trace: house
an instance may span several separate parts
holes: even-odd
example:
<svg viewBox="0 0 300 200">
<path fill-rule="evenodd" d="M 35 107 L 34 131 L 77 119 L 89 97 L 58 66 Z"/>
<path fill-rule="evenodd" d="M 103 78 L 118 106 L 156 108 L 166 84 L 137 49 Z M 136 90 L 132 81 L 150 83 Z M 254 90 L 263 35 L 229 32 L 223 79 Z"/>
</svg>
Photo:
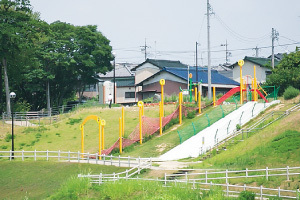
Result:
<svg viewBox="0 0 300 200">
<path fill-rule="evenodd" d="M 249 78 L 254 77 L 254 64 L 256 67 L 256 73 L 257 81 L 260 83 L 262 83 L 266 81 L 266 77 L 272 72 L 271 62 L 271 58 L 250 57 L 249 57 L 247 55 L 244 59 L 244 64 L 242 68 L 242 72 L 244 80 L 248 75 Z M 233 80 L 240 82 L 240 68 L 237 62 L 230 66 L 231 67 L 233 71 Z M 277 66 L 279 62 L 276 58 L 275 61 L 275 66 Z"/>
<path fill-rule="evenodd" d="M 130 70 L 135 66 L 133 64 L 123 63 L 119 63 L 115 65 L 115 69 L 105 74 L 98 74 L 98 83 L 93 85 L 87 85 L 83 95 L 87 98 L 94 98 L 98 97 L 99 103 L 108 103 L 108 98 L 109 94 L 113 95 L 115 93 L 116 103 L 125 104 L 130 104 L 136 102 L 135 91 L 135 73 Z M 115 82 L 115 91 L 114 90 L 114 80 Z M 113 100 L 114 102 L 114 97 Z"/>
<path fill-rule="evenodd" d="M 159 83 L 159 79 L 165 79 L 164 93 L 167 97 L 173 94 L 177 95 L 183 89 L 188 89 L 188 77 L 191 72 L 192 76 L 192 82 L 196 83 L 196 67 L 186 67 L 182 68 L 178 67 L 162 67 L 161 70 L 137 84 L 137 86 L 142 87 L 142 90 L 138 91 L 137 94 L 139 100 L 147 98 L 152 97 L 156 94 L 161 93 L 161 87 Z M 216 70 L 212 70 L 211 76 L 212 78 L 212 87 L 216 87 L 216 93 L 224 94 L 231 89 L 235 87 L 239 86 L 239 83 L 220 74 Z M 205 96 L 207 95 L 208 87 L 208 73 L 207 68 L 202 68 L 198 67 L 198 81 L 201 82 L 202 90 L 202 95 Z"/>
</svg>

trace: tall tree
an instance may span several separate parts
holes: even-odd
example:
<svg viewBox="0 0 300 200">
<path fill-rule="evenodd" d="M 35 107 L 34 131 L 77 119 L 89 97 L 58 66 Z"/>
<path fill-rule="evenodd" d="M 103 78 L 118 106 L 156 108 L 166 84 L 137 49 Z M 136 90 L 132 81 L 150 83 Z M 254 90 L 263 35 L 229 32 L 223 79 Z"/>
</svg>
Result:
<svg viewBox="0 0 300 200">
<path fill-rule="evenodd" d="M 1 21 L 0 24 L 0 57 L 4 73 L 4 78 L 6 98 L 6 105 L 7 113 L 10 113 L 10 97 L 9 95 L 10 91 L 9 87 L 8 70 L 8 61 L 10 61 L 17 58 L 19 53 L 26 49 L 27 42 L 25 42 L 28 29 L 29 29 L 28 23 L 30 19 L 30 12 L 31 14 L 30 4 L 29 0 L 2 0 L 0 3 L 0 17 Z"/>
<path fill-rule="evenodd" d="M 268 76 L 266 83 L 267 85 L 271 85 L 280 86 L 279 95 L 283 94 L 284 90 L 289 86 L 293 86 L 295 88 L 300 89 L 300 51 L 296 51 L 284 56 L 284 57 L 280 62 L 278 66 L 272 71 L 272 74 Z"/>
</svg>

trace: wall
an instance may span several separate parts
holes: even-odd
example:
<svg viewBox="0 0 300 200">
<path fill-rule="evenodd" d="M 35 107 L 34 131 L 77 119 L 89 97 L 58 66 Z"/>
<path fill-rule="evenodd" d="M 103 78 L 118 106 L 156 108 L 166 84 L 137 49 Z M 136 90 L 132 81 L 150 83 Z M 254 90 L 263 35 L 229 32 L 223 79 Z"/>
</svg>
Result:
<svg viewBox="0 0 300 200">
<path fill-rule="evenodd" d="M 137 84 L 151 76 L 156 73 L 160 71 L 161 70 L 157 67 L 149 63 L 145 63 L 145 64 L 137 68 L 135 75 L 135 84 Z"/>
<path fill-rule="evenodd" d="M 256 74 L 257 80 L 260 84 L 261 83 L 266 81 L 266 71 L 270 71 L 265 67 L 262 67 L 251 62 L 247 61 L 245 61 L 245 63 L 243 67 L 242 68 L 243 78 L 246 78 L 246 75 L 251 75 L 253 79 L 254 77 L 254 64 L 256 67 Z M 235 65 L 234 69 L 233 67 L 233 80 L 240 82 L 240 68 L 238 65 Z"/>
<path fill-rule="evenodd" d="M 125 98 L 125 92 L 135 92 L 135 88 L 133 87 L 117 87 L 116 92 L 116 103 L 132 103 L 136 102 L 135 99 L 136 98 Z"/>
</svg>

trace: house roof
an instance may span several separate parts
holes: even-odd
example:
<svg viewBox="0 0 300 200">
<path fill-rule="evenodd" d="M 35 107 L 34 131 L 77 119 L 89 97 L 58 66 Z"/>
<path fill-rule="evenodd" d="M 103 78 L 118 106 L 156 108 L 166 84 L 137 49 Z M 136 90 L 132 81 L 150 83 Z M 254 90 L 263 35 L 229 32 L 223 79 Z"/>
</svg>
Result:
<svg viewBox="0 0 300 200">
<path fill-rule="evenodd" d="M 131 71 L 131 70 L 134 66 L 131 64 L 126 63 L 122 64 L 116 64 L 115 75 L 115 77 L 134 77 L 134 72 Z M 106 74 L 102 74 L 100 73 L 97 75 L 101 78 L 99 79 L 104 78 L 113 78 L 114 76 L 114 70 L 113 70 L 109 72 L 107 72 Z"/>
<path fill-rule="evenodd" d="M 142 83 L 159 74 L 159 73 L 166 72 L 170 73 L 178 77 L 184 79 L 182 80 L 188 81 L 188 73 L 192 73 L 192 81 L 195 82 L 196 82 L 196 70 L 194 67 L 189 69 L 189 70 L 186 68 L 178 68 L 166 67 L 157 73 L 146 79 L 137 85 L 142 85 Z M 211 73 L 211 80 L 212 84 L 232 85 L 239 85 L 239 83 L 218 73 L 216 70 L 212 70 Z M 199 83 L 200 81 L 204 84 L 207 84 L 208 82 L 208 73 L 207 69 L 203 70 L 198 70 L 198 79 Z"/>
<path fill-rule="evenodd" d="M 148 59 L 146 61 L 142 63 L 131 69 L 132 71 L 136 71 L 137 68 L 145 64 L 146 63 L 150 63 L 155 66 L 161 69 L 165 67 L 182 68 L 187 68 L 188 66 L 184 64 L 183 64 L 179 61 L 164 60 Z"/>
<path fill-rule="evenodd" d="M 245 56 L 244 61 L 248 61 L 261 66 L 264 67 L 271 68 L 271 58 L 254 57 L 251 57 Z M 279 63 L 279 61 L 275 59 L 274 61 L 274 65 L 277 66 Z M 237 62 L 235 63 L 234 64 L 230 66 L 232 68 L 238 64 Z"/>
<path fill-rule="evenodd" d="M 134 87 L 135 85 L 135 78 L 133 77 L 130 77 L 126 78 L 116 78 L 116 86 L 119 87 Z"/>
</svg>

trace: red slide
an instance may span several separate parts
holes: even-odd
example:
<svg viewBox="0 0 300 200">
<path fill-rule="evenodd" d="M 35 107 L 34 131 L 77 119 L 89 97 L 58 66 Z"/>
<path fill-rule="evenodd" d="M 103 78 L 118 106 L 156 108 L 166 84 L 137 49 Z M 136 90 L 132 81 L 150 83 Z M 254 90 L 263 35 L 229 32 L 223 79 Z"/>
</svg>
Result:
<svg viewBox="0 0 300 200">
<path fill-rule="evenodd" d="M 265 100 L 266 103 L 268 103 L 268 101 L 258 89 L 257 92 L 261 97 L 261 98 Z"/>
<path fill-rule="evenodd" d="M 233 88 L 224 95 L 219 99 L 217 100 L 216 105 L 219 105 L 228 98 L 234 94 L 238 92 L 240 92 L 240 88 L 239 86 L 234 88 Z"/>
</svg>

